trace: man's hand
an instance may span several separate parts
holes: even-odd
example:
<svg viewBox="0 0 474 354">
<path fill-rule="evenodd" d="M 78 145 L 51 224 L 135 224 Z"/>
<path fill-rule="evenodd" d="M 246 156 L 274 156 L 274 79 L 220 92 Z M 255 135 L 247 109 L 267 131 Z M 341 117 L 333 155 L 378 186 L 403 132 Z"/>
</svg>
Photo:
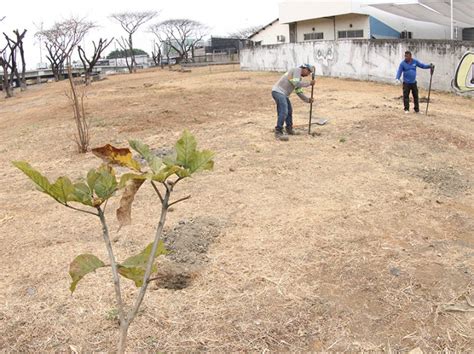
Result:
<svg viewBox="0 0 474 354">
<path fill-rule="evenodd" d="M 434 72 L 435 66 L 432 62 L 430 65 L 430 71 L 432 75 Z"/>
<path fill-rule="evenodd" d="M 311 80 L 310 82 L 311 86 L 314 86 L 316 82 L 316 80 Z"/>
<path fill-rule="evenodd" d="M 308 103 L 314 103 L 314 98 L 309 98 L 308 101 Z"/>
<path fill-rule="evenodd" d="M 395 81 L 395 85 L 400 85 L 401 83 L 400 79 L 396 79 Z"/>
</svg>

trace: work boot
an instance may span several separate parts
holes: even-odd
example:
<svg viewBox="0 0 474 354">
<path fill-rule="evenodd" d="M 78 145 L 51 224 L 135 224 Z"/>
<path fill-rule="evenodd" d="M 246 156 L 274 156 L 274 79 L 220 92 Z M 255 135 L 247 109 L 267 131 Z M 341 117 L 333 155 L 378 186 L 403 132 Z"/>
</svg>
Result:
<svg viewBox="0 0 474 354">
<path fill-rule="evenodd" d="M 286 131 L 288 135 L 299 135 L 299 133 L 292 129 L 294 128 L 290 127 L 286 127 Z"/>
<path fill-rule="evenodd" d="M 275 137 L 277 140 L 284 141 L 288 141 L 289 139 L 287 135 L 285 133 L 284 135 L 283 129 L 279 128 L 275 128 Z"/>
</svg>

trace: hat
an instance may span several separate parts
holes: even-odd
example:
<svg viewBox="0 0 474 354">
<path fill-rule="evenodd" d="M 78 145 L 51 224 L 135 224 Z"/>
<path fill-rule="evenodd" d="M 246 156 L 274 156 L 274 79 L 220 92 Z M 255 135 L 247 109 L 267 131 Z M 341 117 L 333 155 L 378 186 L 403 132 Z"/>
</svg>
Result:
<svg viewBox="0 0 474 354">
<path fill-rule="evenodd" d="M 300 68 L 309 70 L 311 73 L 313 70 L 313 66 L 309 64 L 304 64 L 300 66 Z"/>
</svg>

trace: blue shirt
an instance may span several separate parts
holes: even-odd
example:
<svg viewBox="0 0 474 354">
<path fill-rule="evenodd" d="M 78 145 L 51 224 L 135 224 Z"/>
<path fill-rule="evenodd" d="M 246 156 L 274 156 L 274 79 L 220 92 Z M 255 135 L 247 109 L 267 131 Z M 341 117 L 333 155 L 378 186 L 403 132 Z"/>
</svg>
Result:
<svg viewBox="0 0 474 354">
<path fill-rule="evenodd" d="M 401 62 L 397 73 L 396 79 L 399 80 L 403 72 L 403 82 L 408 84 L 412 84 L 416 82 L 416 68 L 419 67 L 425 69 L 427 69 L 431 67 L 431 65 L 424 64 L 419 61 L 415 59 L 411 59 L 413 60 L 409 63 L 408 63 L 404 60 Z"/>
</svg>

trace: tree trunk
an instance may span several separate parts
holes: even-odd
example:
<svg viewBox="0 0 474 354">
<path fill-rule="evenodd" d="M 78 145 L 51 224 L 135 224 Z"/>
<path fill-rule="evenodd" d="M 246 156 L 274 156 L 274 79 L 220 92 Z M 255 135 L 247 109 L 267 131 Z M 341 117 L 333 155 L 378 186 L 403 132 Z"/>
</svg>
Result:
<svg viewBox="0 0 474 354">
<path fill-rule="evenodd" d="M 1 57 L 0 59 L 0 63 L 2 67 L 3 71 L 3 80 L 2 87 L 5 92 L 6 98 L 8 98 L 13 97 L 12 88 L 11 90 L 9 79 L 8 69 L 8 65 Z"/>
</svg>

